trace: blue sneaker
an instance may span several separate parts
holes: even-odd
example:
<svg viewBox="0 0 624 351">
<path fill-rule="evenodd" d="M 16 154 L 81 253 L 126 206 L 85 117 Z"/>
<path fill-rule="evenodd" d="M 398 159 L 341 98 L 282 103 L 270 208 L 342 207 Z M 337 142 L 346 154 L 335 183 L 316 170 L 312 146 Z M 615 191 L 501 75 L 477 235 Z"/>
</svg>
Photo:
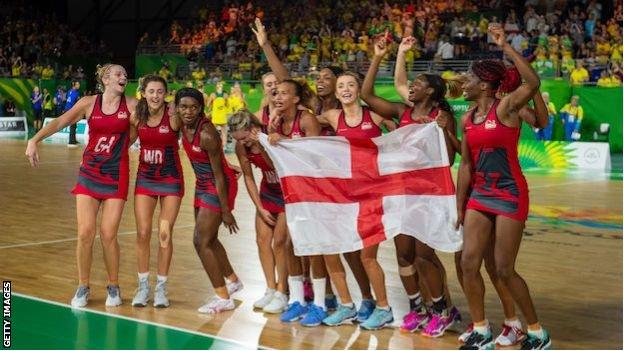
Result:
<svg viewBox="0 0 624 351">
<path fill-rule="evenodd" d="M 313 304 L 308 307 L 308 311 L 304 318 L 300 322 L 301 325 L 307 327 L 312 327 L 319 326 L 322 322 L 327 316 L 327 312 L 320 307 Z"/>
<path fill-rule="evenodd" d="M 337 326 L 348 322 L 352 322 L 357 316 L 357 312 L 354 305 L 350 307 L 340 304 L 334 313 L 329 316 L 323 320 L 323 324 L 330 326 Z"/>
<path fill-rule="evenodd" d="M 367 330 L 377 330 L 382 328 L 388 324 L 392 323 L 394 320 L 392 310 L 387 310 L 376 308 L 371 315 L 364 323 L 360 324 L 361 327 Z"/>
<path fill-rule="evenodd" d="M 375 309 L 376 305 L 375 300 L 366 299 L 362 301 L 360 307 L 357 313 L 357 322 L 362 323 L 368 319 L 371 315 Z"/>
<path fill-rule="evenodd" d="M 280 319 L 283 322 L 292 322 L 297 320 L 303 317 L 308 311 L 308 307 L 301 305 L 298 301 L 288 305 L 286 310 L 281 314 Z"/>
<path fill-rule="evenodd" d="M 329 294 L 331 295 L 326 295 L 325 300 L 325 305 L 328 311 L 329 310 L 335 310 L 338 308 L 338 304 L 336 296 L 333 294 Z"/>
</svg>

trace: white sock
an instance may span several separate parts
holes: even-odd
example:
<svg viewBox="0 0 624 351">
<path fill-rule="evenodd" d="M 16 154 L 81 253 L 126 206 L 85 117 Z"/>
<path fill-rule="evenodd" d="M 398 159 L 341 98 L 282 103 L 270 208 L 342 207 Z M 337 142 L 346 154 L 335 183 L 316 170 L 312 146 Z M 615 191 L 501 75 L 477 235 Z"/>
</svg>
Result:
<svg viewBox="0 0 624 351">
<path fill-rule="evenodd" d="M 356 307 L 355 306 L 353 302 L 347 304 L 341 303 L 341 305 L 351 309 L 352 308 Z"/>
<path fill-rule="evenodd" d="M 313 285 L 314 297 L 314 304 L 320 307 L 324 310 L 326 310 L 325 302 L 326 288 L 326 278 L 317 278 L 319 279 L 314 278 L 312 281 Z"/>
<path fill-rule="evenodd" d="M 483 335 L 485 335 L 488 333 L 489 329 L 489 324 L 488 320 L 485 320 L 485 324 L 482 326 L 478 326 L 474 325 L 474 330 Z"/>
<path fill-rule="evenodd" d="M 389 305 L 384 307 L 377 306 L 376 308 L 380 309 L 381 310 L 390 311 L 390 307 Z"/>
<path fill-rule="evenodd" d="M 138 279 L 140 280 L 149 279 L 149 270 L 148 272 L 142 273 L 138 273 Z"/>
<path fill-rule="evenodd" d="M 157 283 L 163 284 L 161 283 L 166 283 L 168 279 L 168 276 L 157 275 Z"/>
<path fill-rule="evenodd" d="M 517 317 L 511 320 L 505 319 L 504 323 L 505 325 L 510 327 L 514 327 L 518 329 L 522 329 L 522 325 L 519 319 Z"/>
<path fill-rule="evenodd" d="M 538 338 L 543 339 L 544 337 L 544 332 L 543 328 L 539 327 L 541 328 L 538 330 L 528 330 L 528 334 L 530 334 Z"/>
<path fill-rule="evenodd" d="M 290 298 L 289 303 L 299 302 L 301 305 L 305 306 L 306 304 L 304 297 L 303 276 L 299 275 L 300 276 L 289 276 L 288 281 L 290 292 Z"/>
</svg>

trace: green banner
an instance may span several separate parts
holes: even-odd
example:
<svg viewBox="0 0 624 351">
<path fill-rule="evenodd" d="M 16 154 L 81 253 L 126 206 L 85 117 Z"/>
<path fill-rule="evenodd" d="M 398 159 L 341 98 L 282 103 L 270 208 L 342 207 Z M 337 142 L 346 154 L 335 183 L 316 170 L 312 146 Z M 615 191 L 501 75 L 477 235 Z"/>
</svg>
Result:
<svg viewBox="0 0 624 351">
<path fill-rule="evenodd" d="M 183 55 L 175 54 L 169 54 L 157 55 L 159 54 L 148 55 L 142 54 L 144 55 L 137 55 L 135 61 L 135 77 L 138 78 L 148 74 L 156 74 L 162 67 L 164 62 L 169 62 L 169 70 L 174 74 L 178 65 L 188 65 L 188 60 Z"/>
</svg>

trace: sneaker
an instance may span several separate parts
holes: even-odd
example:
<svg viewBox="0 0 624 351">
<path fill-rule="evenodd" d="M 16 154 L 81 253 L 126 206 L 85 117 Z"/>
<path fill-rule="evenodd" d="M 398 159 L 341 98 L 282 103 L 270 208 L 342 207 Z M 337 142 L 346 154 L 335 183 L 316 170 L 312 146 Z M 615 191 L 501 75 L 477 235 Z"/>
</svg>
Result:
<svg viewBox="0 0 624 351">
<path fill-rule="evenodd" d="M 278 291 L 279 292 L 275 292 L 270 303 L 263 308 L 263 312 L 273 314 L 282 313 L 288 306 L 288 297 L 284 294 Z"/>
<path fill-rule="evenodd" d="M 324 325 L 332 326 L 336 326 L 350 322 L 356 319 L 358 313 L 354 306 L 350 307 L 340 304 L 336 310 L 336 311 L 322 321 Z"/>
<path fill-rule="evenodd" d="M 70 148 L 76 148 L 79 146 L 76 144 L 67 144 L 67 147 Z"/>
<path fill-rule="evenodd" d="M 202 306 L 198 308 L 198 312 L 203 313 L 214 314 L 225 311 L 231 310 L 235 308 L 235 304 L 231 298 L 224 299 L 216 295 L 210 299 L 207 303 Z"/>
<path fill-rule="evenodd" d="M 374 300 L 367 299 L 363 299 L 361 303 L 360 307 L 357 313 L 357 322 L 362 323 L 368 319 L 373 312 L 376 306 L 376 304 Z"/>
<path fill-rule="evenodd" d="M 314 304 L 309 306 L 307 314 L 303 318 L 300 323 L 303 326 L 308 327 L 312 327 L 319 326 L 322 322 L 327 316 L 327 312 L 320 307 Z"/>
<path fill-rule="evenodd" d="M 306 302 L 310 302 L 314 300 L 314 294 L 312 284 L 310 280 L 304 280 L 304 298 Z"/>
<path fill-rule="evenodd" d="M 518 344 L 526 339 L 526 335 L 521 329 L 503 324 L 503 328 L 501 333 L 495 340 L 495 344 L 502 346 L 512 346 Z"/>
<path fill-rule="evenodd" d="M 231 281 L 227 281 L 226 284 L 227 289 L 228 293 L 230 296 L 242 290 L 244 286 L 240 279 L 237 280 L 233 282 Z"/>
<path fill-rule="evenodd" d="M 262 309 L 270 303 L 273 298 L 275 291 L 274 289 L 269 289 L 267 288 L 264 294 L 261 298 L 254 302 L 253 307 L 258 309 Z"/>
<path fill-rule="evenodd" d="M 392 312 L 392 309 L 388 310 L 381 309 L 377 307 L 368 319 L 359 326 L 367 330 L 377 330 L 382 328 L 388 324 L 392 323 L 394 320 Z"/>
<path fill-rule="evenodd" d="M 521 349 L 526 350 L 538 350 L 551 349 L 551 339 L 547 331 L 543 328 L 543 336 L 544 337 L 540 338 L 531 333 L 527 333 L 527 339 L 522 342 Z"/>
<path fill-rule="evenodd" d="M 456 321 L 458 310 L 448 309 L 441 314 L 434 313 L 431 318 L 422 334 L 424 336 L 433 338 L 442 336 L 446 330 L 452 326 Z"/>
<path fill-rule="evenodd" d="M 450 310 L 450 314 L 455 316 L 454 319 L 455 322 L 460 323 L 462 322 L 462 318 L 461 314 L 458 309 L 454 306 L 452 306 Z"/>
<path fill-rule="evenodd" d="M 137 289 L 134 297 L 132 301 L 132 306 L 137 307 L 143 307 L 147 306 L 149 299 L 149 292 L 150 288 L 149 284 L 149 280 L 146 278 L 139 280 Z"/>
<path fill-rule="evenodd" d="M 459 350 L 473 350 L 490 349 L 488 350 L 494 349 L 495 344 L 494 344 L 491 330 L 488 326 L 488 330 L 486 334 L 482 334 L 477 331 L 473 329 L 473 330 L 467 339 L 464 345 L 460 346 Z"/>
<path fill-rule="evenodd" d="M 329 310 L 336 310 L 338 307 L 338 302 L 336 296 L 333 294 L 327 294 L 325 298 L 325 305 L 328 311 Z"/>
<path fill-rule="evenodd" d="M 283 322 L 292 322 L 297 320 L 303 317 L 308 311 L 308 305 L 304 306 L 297 301 L 287 306 L 287 309 L 281 314 L 280 319 Z"/>
<path fill-rule="evenodd" d="M 155 289 L 154 294 L 154 301 L 153 306 L 157 308 L 164 308 L 169 307 L 170 303 L 168 298 L 167 295 L 166 282 L 158 282 Z"/>
<path fill-rule="evenodd" d="M 107 298 L 105 304 L 106 306 L 110 307 L 114 307 L 119 306 L 122 304 L 122 300 L 120 294 L 120 289 L 118 285 L 108 285 L 107 288 Z"/>
<path fill-rule="evenodd" d="M 74 307 L 84 307 L 87 305 L 90 293 L 90 289 L 88 286 L 80 285 L 71 301 L 71 306 Z"/>
<path fill-rule="evenodd" d="M 469 327 L 458 337 L 458 341 L 463 344 L 464 344 L 472 333 L 474 329 L 474 327 L 473 323 L 471 323 L 467 326 Z"/>
<path fill-rule="evenodd" d="M 417 311 L 415 310 L 411 311 L 403 318 L 403 322 L 400 328 L 400 331 L 406 333 L 411 333 L 415 331 L 420 330 L 426 327 L 431 319 L 431 315 L 426 309 L 422 308 Z"/>
</svg>

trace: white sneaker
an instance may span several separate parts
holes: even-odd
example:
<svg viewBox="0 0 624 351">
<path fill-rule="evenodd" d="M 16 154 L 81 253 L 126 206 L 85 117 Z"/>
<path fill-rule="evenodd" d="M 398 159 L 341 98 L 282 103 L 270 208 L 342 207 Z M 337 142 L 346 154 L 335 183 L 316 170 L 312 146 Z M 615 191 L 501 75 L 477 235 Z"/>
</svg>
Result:
<svg viewBox="0 0 624 351">
<path fill-rule="evenodd" d="M 242 281 L 239 278 L 237 281 L 233 282 L 226 280 L 226 285 L 228 293 L 230 296 L 240 291 L 244 288 Z"/>
<path fill-rule="evenodd" d="M 502 346 L 512 346 L 517 344 L 521 342 L 526 338 L 526 334 L 522 330 L 515 327 L 509 326 L 504 324 L 503 329 L 501 333 L 495 340 L 495 344 Z"/>
<path fill-rule="evenodd" d="M 231 298 L 227 299 L 224 299 L 218 296 L 214 296 L 204 305 L 198 308 L 198 312 L 203 313 L 215 314 L 223 311 L 232 310 L 235 308 L 235 304 Z"/>
<path fill-rule="evenodd" d="M 90 289 L 88 286 L 80 285 L 71 301 L 71 306 L 74 307 L 84 307 L 87 305 L 90 293 Z"/>
<path fill-rule="evenodd" d="M 67 147 L 70 148 L 76 148 L 79 146 L 76 144 L 67 144 Z"/>
<path fill-rule="evenodd" d="M 122 300 L 120 294 L 120 290 L 119 286 L 108 285 L 107 288 L 107 298 L 105 304 L 108 307 L 114 307 L 118 306 L 122 304 Z"/>
<path fill-rule="evenodd" d="M 154 302 L 153 306 L 159 308 L 169 307 L 170 303 L 168 298 L 167 297 L 166 282 L 157 282 L 157 284 L 154 293 Z"/>
<path fill-rule="evenodd" d="M 262 309 L 270 303 L 276 291 L 273 289 L 267 289 L 262 297 L 253 304 L 254 308 Z"/>
<path fill-rule="evenodd" d="M 148 305 L 149 299 L 149 293 L 150 287 L 148 278 L 143 279 L 139 279 L 137 290 L 132 302 L 132 306 L 137 307 L 144 307 Z"/>
<path fill-rule="evenodd" d="M 278 291 L 274 294 L 270 303 L 263 308 L 263 312 L 274 314 L 281 313 L 287 308 L 288 304 L 288 297 L 284 294 Z"/>
</svg>

